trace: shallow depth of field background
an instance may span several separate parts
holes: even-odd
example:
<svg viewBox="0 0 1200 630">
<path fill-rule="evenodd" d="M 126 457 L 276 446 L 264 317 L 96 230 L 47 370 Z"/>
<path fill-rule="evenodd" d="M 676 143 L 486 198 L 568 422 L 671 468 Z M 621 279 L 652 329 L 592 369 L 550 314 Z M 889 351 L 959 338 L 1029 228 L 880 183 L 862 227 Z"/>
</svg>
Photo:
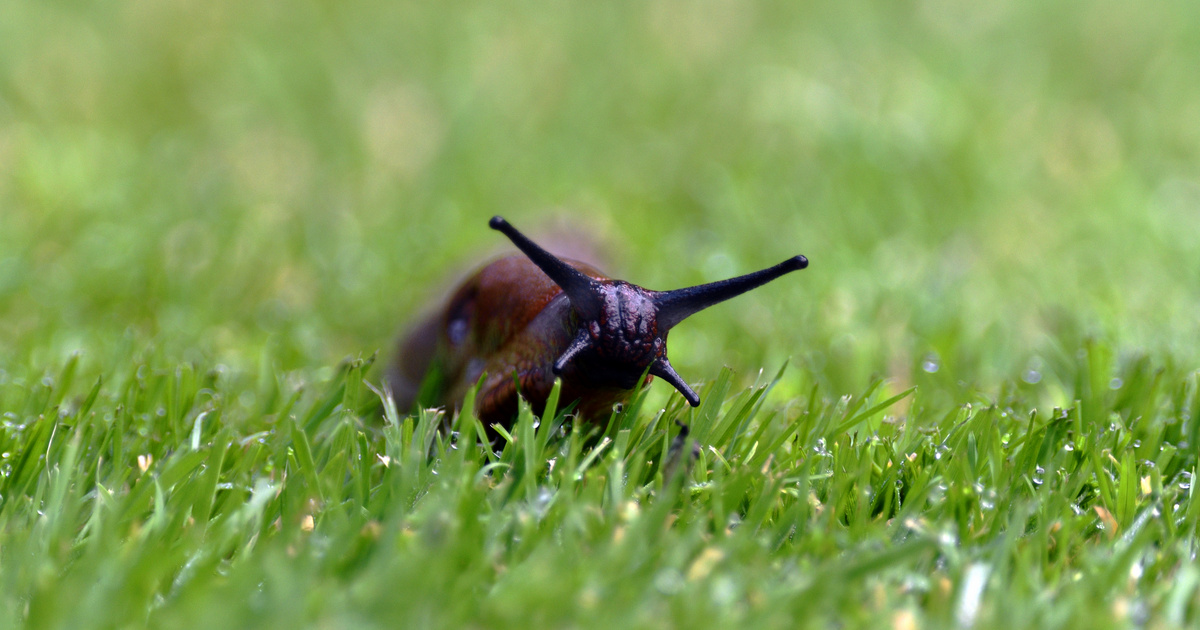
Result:
<svg viewBox="0 0 1200 630">
<path fill-rule="evenodd" d="M 689 379 L 709 380 L 723 363 L 747 373 L 792 359 L 825 374 L 836 390 L 859 390 L 873 373 L 903 382 L 942 377 L 984 386 L 1029 370 L 1047 374 L 1087 336 L 1105 337 L 1125 353 L 1151 351 L 1193 362 L 1200 297 L 1200 47 L 1196 4 L 1058 3 L 842 3 L 826 6 L 782 2 L 454 3 L 316 3 L 144 2 L 7 3 L 0 25 L 0 365 L 9 372 L 38 371 L 79 350 L 99 364 L 113 347 L 154 345 L 174 356 L 293 370 L 387 347 L 398 327 L 466 269 L 504 246 L 485 220 L 498 212 L 528 231 L 580 228 L 608 247 L 611 273 L 654 289 L 724 278 L 804 252 L 812 268 L 690 321 L 673 336 L 673 361 Z"/>
<path fill-rule="evenodd" d="M 377 517 L 348 502 L 331 506 L 300 553 L 270 525 L 236 519 L 286 484 L 311 493 L 296 470 L 317 478 L 275 421 L 288 392 L 304 384 L 312 405 L 342 358 L 386 354 L 405 321 L 429 308 L 463 272 L 506 247 L 486 219 L 499 213 L 530 234 L 587 234 L 606 255 L 610 274 L 658 290 L 725 278 L 805 253 L 811 267 L 693 318 L 671 334 L 671 360 L 686 380 L 711 383 L 729 365 L 736 393 L 791 359 L 768 404 L 787 423 L 810 390 L 840 414 L 851 396 L 890 396 L 914 385 L 932 434 L 966 417 L 996 431 L 988 406 L 1011 393 L 1029 419 L 1027 434 L 1003 411 L 1005 449 L 1067 417 L 1049 409 L 1073 406 L 1081 377 L 1119 391 L 1121 365 L 1158 380 L 1132 388 L 1149 419 L 1173 395 L 1171 415 L 1195 399 L 1200 334 L 1200 2 L 797 2 L 784 1 L 444 2 L 0 1 L 0 412 L 13 445 L 54 399 L 72 408 L 54 378 L 69 373 L 81 399 L 92 383 L 151 386 L 137 425 L 113 425 L 125 397 L 97 386 L 105 412 L 83 421 L 90 469 L 62 477 L 80 442 L 28 458 L 23 485 L 4 509 L 3 619 L 32 616 L 121 624 L 189 618 L 179 602 L 253 626 L 270 589 L 249 594 L 236 614 L 214 604 L 262 586 L 257 568 L 283 583 L 265 609 L 279 625 L 335 608 L 355 628 L 360 598 L 404 612 L 376 572 L 322 568 L 325 541 L 342 550 L 379 531 Z M 1059 497 L 1022 450 L 1033 477 L 1005 479 L 1003 505 L 1038 505 L 1037 539 L 1019 540 L 1021 510 L 995 517 L 986 538 L 964 539 L 962 559 L 1016 558 L 1068 526 L 1060 556 L 1007 569 L 1028 579 L 1013 601 L 994 579 L 984 601 L 998 624 L 1016 607 L 1050 625 L 1084 611 L 1106 618 L 1109 594 L 1130 585 L 1112 610 L 1119 623 L 1171 604 L 1182 620 L 1199 581 L 1192 530 L 1110 544 L 1117 523 L 1092 492 Z M 847 530 L 827 511 L 830 530 L 804 531 L 796 550 L 744 546 L 716 575 L 783 585 L 794 560 L 872 573 L 903 535 L 872 513 Z M 1163 496 L 1151 468 L 1174 456 L 1114 451 L 1127 407 L 1093 405 L 1087 456 L 1109 504 L 1109 478 L 1120 478 L 1121 528 L 1157 515 L 1153 501 L 1192 493 L 1189 475 Z M 154 529 L 178 555 L 154 556 L 149 486 L 161 469 L 120 443 L 123 436 L 163 465 L 210 452 L 218 466 L 153 501 L 155 514 L 208 492 L 203 517 L 185 536 Z M 523 600 L 500 588 L 506 567 L 477 549 L 468 529 L 459 542 L 483 577 L 452 596 L 524 619 Z M 917 561 L 895 589 L 874 588 L 879 603 L 967 591 L 975 569 L 958 560 L 938 578 Z M 463 516 L 427 503 L 423 511 L 436 534 L 443 512 L 505 532 L 529 520 L 464 482 Z M 575 588 L 539 570 L 607 572 L 551 540 L 508 582 L 519 596 L 522 583 Z M 1124 549 L 1172 555 L 1149 577 L 1183 575 L 1175 598 L 1167 582 L 1144 605 Z M 223 426 L 204 425 L 201 410 L 155 407 L 203 374 Z M 231 555 L 236 572 L 224 591 L 170 587 L 193 577 L 184 549 L 193 544 L 212 561 L 201 577 L 221 583 Z M 572 507 L 624 535 L 625 506 L 586 506 L 593 492 Z M 79 533 L 67 526 L 97 523 L 108 499 L 128 508 L 118 530 Z M 412 569 L 410 584 L 440 589 L 422 555 L 377 554 Z M 161 436 L 154 422 L 195 422 L 190 450 Z M 132 588 L 98 579 L 144 558 L 147 577 Z M 838 457 L 866 447 L 858 471 L 870 481 L 877 445 L 847 436 Z M 370 474 L 381 475 L 383 439 L 358 433 Z M 833 616 L 860 611 L 858 581 L 846 581 Z M 931 509 L 930 539 L 971 520 Z M 231 533 L 228 550 L 204 536 L 209 510 Z M 408 516 L 384 496 L 382 509 L 407 545 Z M 62 517 L 40 511 L 47 487 L 74 507 Z M 859 491 L 832 472 L 803 482 Z M 455 558 L 437 557 L 438 579 L 457 580 Z M 953 476 L 939 449 L 921 470 Z M 347 475 L 329 464 L 320 483 L 341 489 Z M 707 524 L 662 533 L 707 541 Z M 661 549 L 662 557 L 690 558 L 697 544 Z M 659 408 L 671 392 L 659 382 L 646 409 Z M 25 539 L 50 541 L 40 553 L 19 552 Z M 594 479 L 621 470 L 620 461 L 596 465 Z M 86 606 L 57 608 L 60 592 L 69 601 L 91 594 Z M 1076 449 L 1062 431 L 1044 449 Z M 1072 607 L 1055 608 L 1055 594 L 1073 588 Z M 566 615 L 579 614 L 575 599 L 554 597 Z M 1182 442 L 1174 468 L 1196 463 Z M 995 457 L 990 464 L 998 477 L 1014 462 Z M 1113 549 L 1112 575 L 1094 568 Z M 77 545 L 100 550 L 83 563 Z"/>
</svg>

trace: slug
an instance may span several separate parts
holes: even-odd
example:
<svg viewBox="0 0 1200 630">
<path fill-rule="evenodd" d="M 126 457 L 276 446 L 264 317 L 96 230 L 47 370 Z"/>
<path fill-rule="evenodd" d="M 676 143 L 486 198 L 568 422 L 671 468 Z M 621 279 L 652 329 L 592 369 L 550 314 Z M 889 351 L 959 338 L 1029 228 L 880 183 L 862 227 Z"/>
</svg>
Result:
<svg viewBox="0 0 1200 630">
<path fill-rule="evenodd" d="M 670 291 L 652 291 L 608 276 L 588 264 L 552 255 L 497 215 L 488 225 L 508 237 L 521 253 L 494 260 L 468 277 L 454 290 L 446 303 L 402 338 L 386 378 L 398 410 L 406 411 L 414 406 L 460 408 L 466 392 L 487 374 L 476 397 L 475 414 L 486 425 L 510 426 L 518 408 L 518 395 L 528 400 L 536 414 L 541 414 L 556 377 L 562 378 L 561 404 L 577 401 L 576 415 L 586 421 L 602 421 L 610 416 L 614 404 L 627 400 L 639 385 L 659 377 L 677 389 L 692 407 L 700 405 L 699 396 L 676 372 L 667 358 L 666 338 L 671 329 L 692 314 L 808 266 L 807 258 L 799 254 L 771 267 L 731 279 Z"/>
</svg>

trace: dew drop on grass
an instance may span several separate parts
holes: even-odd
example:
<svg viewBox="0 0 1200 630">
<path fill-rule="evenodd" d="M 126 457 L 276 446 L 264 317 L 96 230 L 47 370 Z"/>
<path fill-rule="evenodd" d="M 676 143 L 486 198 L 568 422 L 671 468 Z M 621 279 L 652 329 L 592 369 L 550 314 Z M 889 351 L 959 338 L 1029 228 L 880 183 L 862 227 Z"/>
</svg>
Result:
<svg viewBox="0 0 1200 630">
<path fill-rule="evenodd" d="M 1119 377 L 1114 377 L 1109 384 L 1109 388 L 1114 390 L 1119 389 L 1123 386 L 1123 380 Z"/>
<path fill-rule="evenodd" d="M 1072 452 L 1076 449 L 1072 441 L 1069 441 L 1064 444 L 1063 449 L 1064 451 L 1068 452 Z"/>
<path fill-rule="evenodd" d="M 1042 378 L 1042 374 L 1037 370 L 1033 369 L 1029 369 L 1024 372 L 1022 379 L 1023 381 L 1029 384 L 1037 384 Z"/>
<path fill-rule="evenodd" d="M 940 361 L 938 355 L 935 353 L 928 353 L 925 357 L 922 364 L 922 369 L 927 373 L 936 373 L 940 368 Z"/>
</svg>

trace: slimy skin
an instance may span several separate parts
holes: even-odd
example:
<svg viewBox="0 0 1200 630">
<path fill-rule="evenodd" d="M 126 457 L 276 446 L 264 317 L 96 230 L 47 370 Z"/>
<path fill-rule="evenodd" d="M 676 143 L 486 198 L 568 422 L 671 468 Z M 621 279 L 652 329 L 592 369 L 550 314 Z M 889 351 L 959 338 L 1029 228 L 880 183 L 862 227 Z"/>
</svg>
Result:
<svg viewBox="0 0 1200 630">
<path fill-rule="evenodd" d="M 675 387 L 692 406 L 699 406 L 700 398 L 674 370 L 667 357 L 667 332 L 688 316 L 809 265 L 806 258 L 798 255 L 766 269 L 726 280 L 672 291 L 653 291 L 609 277 L 586 263 L 552 256 L 498 216 L 488 224 L 505 235 L 523 252 L 493 261 L 466 278 L 439 310 L 412 328 L 399 345 L 396 358 L 386 376 L 398 409 L 408 411 L 415 405 L 459 410 L 466 393 L 486 374 L 476 398 L 475 414 L 486 425 L 510 426 L 518 408 L 518 396 L 528 399 L 535 413 L 541 415 L 556 377 L 562 379 L 561 403 L 579 402 L 574 413 L 585 421 L 602 421 L 609 416 L 614 405 L 627 399 L 656 375 Z"/>
</svg>

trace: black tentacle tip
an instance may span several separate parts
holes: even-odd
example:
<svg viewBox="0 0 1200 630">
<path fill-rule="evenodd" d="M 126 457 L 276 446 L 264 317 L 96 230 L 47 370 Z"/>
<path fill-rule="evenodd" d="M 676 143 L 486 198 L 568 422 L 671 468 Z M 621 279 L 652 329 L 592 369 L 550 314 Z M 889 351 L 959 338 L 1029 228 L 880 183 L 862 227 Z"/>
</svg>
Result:
<svg viewBox="0 0 1200 630">
<path fill-rule="evenodd" d="M 507 227 L 509 227 L 509 223 L 502 217 L 497 215 L 492 217 L 489 221 L 489 227 L 495 230 L 502 231 Z"/>
<path fill-rule="evenodd" d="M 809 264 L 808 259 L 802 255 L 798 255 L 788 260 L 788 264 L 789 268 L 795 270 L 801 270 L 807 268 Z"/>
</svg>

